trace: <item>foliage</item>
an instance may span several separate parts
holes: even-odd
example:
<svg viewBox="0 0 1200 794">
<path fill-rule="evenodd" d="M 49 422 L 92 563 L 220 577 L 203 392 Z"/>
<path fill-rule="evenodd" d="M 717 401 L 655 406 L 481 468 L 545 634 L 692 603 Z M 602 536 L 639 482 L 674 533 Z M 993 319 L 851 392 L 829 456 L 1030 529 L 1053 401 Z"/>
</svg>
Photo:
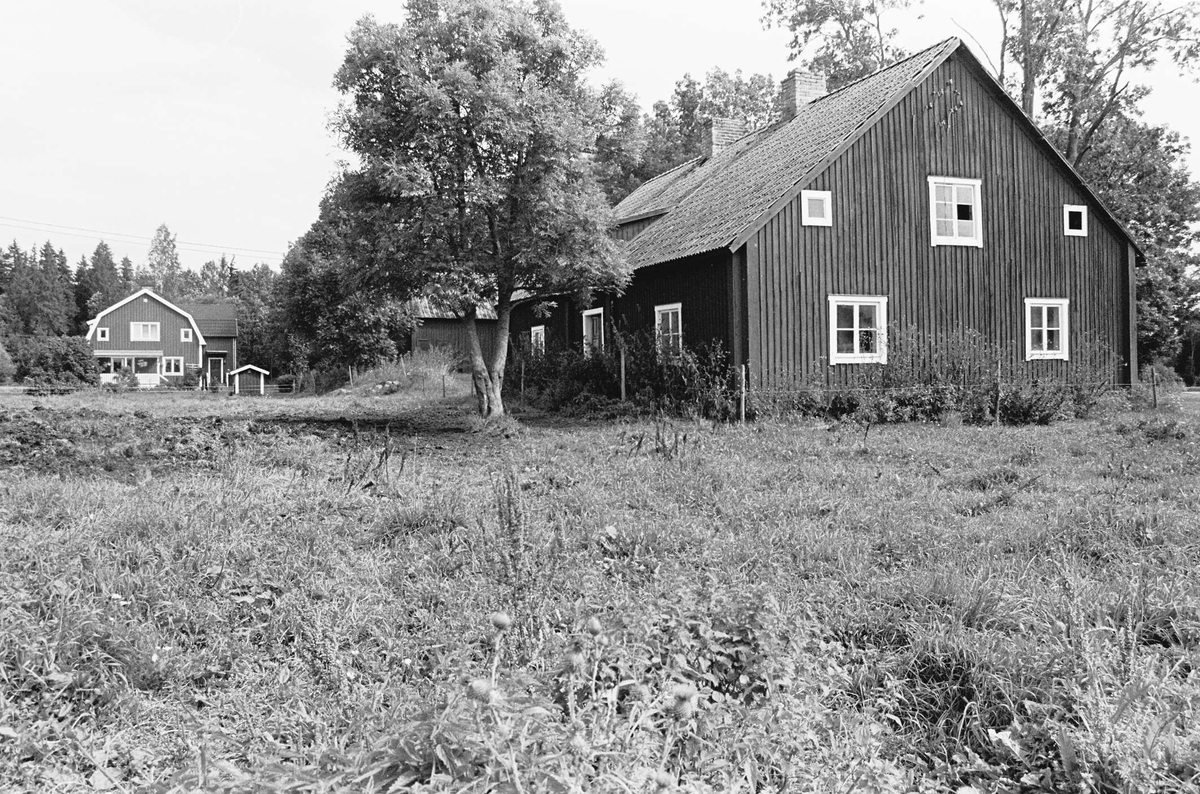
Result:
<svg viewBox="0 0 1200 794">
<path fill-rule="evenodd" d="M 380 24 L 368 16 L 358 22 L 334 84 L 347 97 L 337 122 L 345 145 L 359 156 L 361 169 L 346 173 L 331 195 L 340 223 L 368 223 L 372 248 L 385 256 L 364 257 L 350 249 L 360 276 L 406 299 L 414 289 L 425 289 L 431 299 L 462 316 L 471 341 L 473 377 L 481 415 L 502 414 L 509 316 L 514 293 L 555 294 L 621 286 L 629 279 L 623 259 L 608 232 L 612 219 L 588 158 L 601 127 L 598 103 L 582 77 L 602 56 L 594 41 L 570 28 L 557 5 L 455 0 L 431 3 L 412 0 L 403 25 Z M 481 350 L 473 319 L 483 304 L 495 305 L 498 321 L 496 349 Z"/>
<path fill-rule="evenodd" d="M 1059 371 L 1014 362 L 996 343 L 969 329 L 930 334 L 914 329 L 889 329 L 888 360 L 885 364 L 855 369 L 849 377 L 841 377 L 821 367 L 792 383 L 752 391 L 748 408 L 754 415 L 769 416 L 793 413 L 852 419 L 867 424 L 914 421 L 943 421 L 950 417 L 969 423 L 1046 424 L 1059 417 L 1088 415 L 1115 386 L 1118 364 L 1111 351 L 1094 339 L 1080 341 L 1069 364 Z"/>
<path fill-rule="evenodd" d="M 74 295 L 71 276 L 65 256 L 61 251 L 56 251 L 49 241 L 39 250 L 23 251 L 14 243 L 8 247 L 9 270 L 8 282 L 0 299 L 0 325 L 10 334 L 41 335 L 56 335 L 70 332 L 74 319 Z"/>
<path fill-rule="evenodd" d="M 91 347 L 84 339 L 77 337 L 48 337 L 27 336 L 9 338 L 12 349 L 11 355 L 15 368 L 15 379 L 19 381 L 29 380 L 38 383 L 87 384 L 94 385 L 99 383 L 99 374 L 95 357 Z"/>
<path fill-rule="evenodd" d="M 10 355 L 0 339 L 0 384 L 4 384 L 10 382 L 13 378 L 16 372 L 16 367 Z"/>
<path fill-rule="evenodd" d="M 898 31 L 886 21 L 889 15 L 909 5 L 911 0 L 763 0 L 764 13 L 763 22 L 768 27 L 776 25 L 786 28 L 792 33 L 790 60 L 798 60 L 805 69 L 826 74 L 830 89 L 834 90 L 888 66 L 906 57 L 906 53 L 895 43 Z"/>
<path fill-rule="evenodd" d="M 179 299 L 182 295 L 184 285 L 182 268 L 176 245 L 176 236 L 171 234 L 165 222 L 157 228 L 151 242 L 146 265 L 146 273 L 151 282 L 150 286 L 159 294 L 169 299 Z"/>
</svg>

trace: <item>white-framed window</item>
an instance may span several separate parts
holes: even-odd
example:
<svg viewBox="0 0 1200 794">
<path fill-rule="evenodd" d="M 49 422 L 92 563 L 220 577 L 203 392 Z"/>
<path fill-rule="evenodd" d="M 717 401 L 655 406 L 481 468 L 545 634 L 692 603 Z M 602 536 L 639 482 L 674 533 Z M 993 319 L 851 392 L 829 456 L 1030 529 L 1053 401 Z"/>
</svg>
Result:
<svg viewBox="0 0 1200 794">
<path fill-rule="evenodd" d="M 110 329 L 107 327 L 100 327 L 96 329 L 96 337 L 97 341 L 103 341 L 105 342 L 110 340 Z"/>
<path fill-rule="evenodd" d="M 1072 205 L 1066 204 L 1063 208 L 1064 235 L 1069 236 L 1077 236 L 1086 237 L 1088 233 L 1088 216 L 1087 205 Z"/>
<path fill-rule="evenodd" d="M 832 204 L 830 191 L 801 190 L 802 225 L 809 226 L 832 226 Z"/>
<path fill-rule="evenodd" d="M 681 303 L 673 303 L 655 306 L 655 322 L 656 336 L 659 350 L 664 354 L 671 357 L 678 356 L 682 351 Z"/>
<path fill-rule="evenodd" d="M 155 342 L 160 341 L 160 323 L 156 322 L 130 322 L 130 341 L 151 341 Z"/>
<path fill-rule="evenodd" d="M 183 366 L 183 357 L 164 357 L 162 360 L 162 375 L 182 375 L 184 371 Z"/>
<path fill-rule="evenodd" d="M 1025 340 L 1026 360 L 1052 359 L 1069 360 L 1068 346 L 1069 332 L 1069 300 L 1052 298 L 1025 298 Z"/>
<path fill-rule="evenodd" d="M 544 354 L 545 350 L 545 325 L 533 326 L 530 330 L 530 349 L 536 355 Z"/>
<path fill-rule="evenodd" d="M 888 298 L 883 296 L 830 295 L 829 299 L 830 364 L 865 363 L 887 363 L 886 335 Z"/>
<path fill-rule="evenodd" d="M 981 194 L 981 180 L 928 176 L 932 246 L 946 245 L 982 247 Z"/>
<path fill-rule="evenodd" d="M 594 350 L 604 350 L 604 314 L 603 307 L 584 311 L 582 315 L 583 341 L 583 353 L 588 356 Z"/>
<path fill-rule="evenodd" d="M 193 330 L 189 327 L 187 328 L 180 328 L 180 342 L 193 342 Z"/>
</svg>

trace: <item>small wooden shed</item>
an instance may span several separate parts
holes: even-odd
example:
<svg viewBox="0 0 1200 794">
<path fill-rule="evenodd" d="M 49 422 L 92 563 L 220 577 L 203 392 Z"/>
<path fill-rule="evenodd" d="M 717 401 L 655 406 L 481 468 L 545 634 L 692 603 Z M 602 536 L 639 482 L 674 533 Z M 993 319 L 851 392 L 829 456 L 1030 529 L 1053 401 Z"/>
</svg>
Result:
<svg viewBox="0 0 1200 794">
<path fill-rule="evenodd" d="M 246 386 L 245 393 L 254 393 L 256 390 L 259 395 L 265 395 L 265 381 L 270 372 L 253 365 L 244 365 L 228 373 L 232 381 L 235 395 L 243 393 L 242 386 Z"/>
</svg>

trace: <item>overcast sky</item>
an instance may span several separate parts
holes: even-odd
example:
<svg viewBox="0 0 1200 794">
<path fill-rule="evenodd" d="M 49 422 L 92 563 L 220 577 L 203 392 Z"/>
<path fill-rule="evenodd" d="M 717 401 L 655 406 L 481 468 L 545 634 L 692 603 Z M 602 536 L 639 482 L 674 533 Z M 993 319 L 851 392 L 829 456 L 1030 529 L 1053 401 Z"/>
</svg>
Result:
<svg viewBox="0 0 1200 794">
<path fill-rule="evenodd" d="M 288 246 L 316 217 L 318 200 L 344 154 L 326 124 L 339 99 L 330 84 L 344 52 L 346 34 L 361 14 L 372 13 L 382 21 L 400 21 L 401 0 L 0 0 L 0 239 L 29 248 L 49 240 L 65 250 L 73 265 L 103 237 L 120 257 L 144 261 L 153 232 L 164 221 L 177 236 L 184 265 L 195 268 L 225 252 L 245 267 L 260 260 L 276 266 Z M 713 67 L 783 76 L 789 68 L 786 32 L 762 29 L 758 0 L 561 0 L 571 25 L 589 32 L 606 48 L 607 62 L 593 82 L 621 79 L 646 106 L 668 95 L 685 71 L 699 77 Z M 930 0 L 901 20 L 902 43 L 913 51 L 955 34 L 994 61 L 1000 27 L 989 0 Z M 1197 84 L 1166 67 L 1151 77 L 1156 92 L 1145 105 L 1148 122 L 1167 123 L 1194 140 L 1200 138 Z M 1192 155 L 1193 174 L 1200 170 L 1200 155 Z"/>
</svg>

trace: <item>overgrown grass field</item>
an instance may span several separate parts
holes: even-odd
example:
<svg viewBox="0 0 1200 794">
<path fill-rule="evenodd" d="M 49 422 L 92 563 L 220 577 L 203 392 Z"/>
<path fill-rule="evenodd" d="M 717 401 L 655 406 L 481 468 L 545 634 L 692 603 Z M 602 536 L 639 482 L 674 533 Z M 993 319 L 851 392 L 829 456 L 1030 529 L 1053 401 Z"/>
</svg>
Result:
<svg viewBox="0 0 1200 794">
<path fill-rule="evenodd" d="M 63 791 L 873 791 L 877 792 L 1194 791 L 1200 783 L 1200 537 L 1200 417 L 1186 410 L 1112 411 L 1098 419 L 1024 428 L 764 422 L 734 427 L 655 418 L 573 423 L 533 414 L 500 428 L 475 423 L 456 380 L 447 401 L 437 392 L 274 400 L 145 395 L 2 398 L 0 424 L 0 789 Z"/>
</svg>

